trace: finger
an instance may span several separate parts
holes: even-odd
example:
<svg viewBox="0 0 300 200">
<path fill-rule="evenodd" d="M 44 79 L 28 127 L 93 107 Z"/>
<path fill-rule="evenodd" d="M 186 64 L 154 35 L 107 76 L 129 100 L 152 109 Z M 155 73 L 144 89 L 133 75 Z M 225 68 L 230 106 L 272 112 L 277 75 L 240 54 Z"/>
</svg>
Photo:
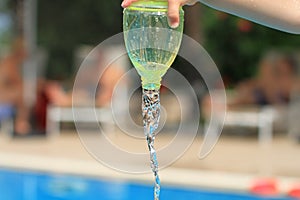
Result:
<svg viewBox="0 0 300 200">
<path fill-rule="evenodd" d="M 169 23 L 170 27 L 175 28 L 177 28 L 179 24 L 179 9 L 181 5 L 180 1 L 178 0 L 168 0 L 169 5 L 168 6 L 168 15 Z"/>
<path fill-rule="evenodd" d="M 125 8 L 129 6 L 134 2 L 139 1 L 137 0 L 124 0 L 121 5 L 124 9 Z"/>
</svg>

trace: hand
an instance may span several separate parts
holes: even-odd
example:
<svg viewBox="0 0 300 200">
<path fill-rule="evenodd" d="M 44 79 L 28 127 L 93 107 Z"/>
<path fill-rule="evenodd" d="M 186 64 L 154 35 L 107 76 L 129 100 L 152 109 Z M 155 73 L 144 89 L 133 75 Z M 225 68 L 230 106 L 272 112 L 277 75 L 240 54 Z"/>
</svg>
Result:
<svg viewBox="0 0 300 200">
<path fill-rule="evenodd" d="M 179 27 L 178 26 L 180 21 L 179 16 L 179 10 L 181 6 L 186 5 L 192 5 L 196 3 L 198 1 L 196 0 L 168 0 L 168 11 L 169 25 L 173 28 Z M 125 8 L 131 5 L 131 3 L 138 1 L 139 0 L 124 0 L 122 3 L 122 7 Z"/>
</svg>

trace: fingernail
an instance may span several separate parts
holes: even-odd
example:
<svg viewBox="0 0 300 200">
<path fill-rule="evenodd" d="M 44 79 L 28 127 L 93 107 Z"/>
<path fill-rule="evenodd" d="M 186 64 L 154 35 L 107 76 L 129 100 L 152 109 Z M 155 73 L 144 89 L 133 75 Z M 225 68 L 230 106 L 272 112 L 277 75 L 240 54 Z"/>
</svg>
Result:
<svg viewBox="0 0 300 200">
<path fill-rule="evenodd" d="M 174 29 L 178 27 L 179 25 L 179 23 L 177 22 L 173 22 L 175 23 L 171 23 L 170 26 L 170 27 Z"/>
<path fill-rule="evenodd" d="M 123 8 L 125 6 L 126 0 L 124 0 L 121 5 Z"/>
<path fill-rule="evenodd" d="M 170 27 L 174 29 L 178 27 L 179 26 L 179 22 L 176 18 L 170 17 L 168 17 L 168 23 Z"/>
</svg>

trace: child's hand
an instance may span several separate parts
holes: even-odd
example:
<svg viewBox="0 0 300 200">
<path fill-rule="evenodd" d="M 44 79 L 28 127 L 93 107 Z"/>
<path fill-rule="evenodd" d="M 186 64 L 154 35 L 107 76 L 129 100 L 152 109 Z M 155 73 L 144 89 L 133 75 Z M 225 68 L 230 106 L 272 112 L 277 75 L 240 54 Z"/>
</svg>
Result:
<svg viewBox="0 0 300 200">
<path fill-rule="evenodd" d="M 192 5 L 196 3 L 198 1 L 196 0 L 168 0 L 168 12 L 169 24 L 172 28 L 176 28 L 179 24 L 180 19 L 179 18 L 179 10 L 181 6 L 186 5 Z M 122 7 L 125 8 L 131 5 L 131 3 L 138 1 L 139 0 L 124 0 L 122 3 Z"/>
</svg>

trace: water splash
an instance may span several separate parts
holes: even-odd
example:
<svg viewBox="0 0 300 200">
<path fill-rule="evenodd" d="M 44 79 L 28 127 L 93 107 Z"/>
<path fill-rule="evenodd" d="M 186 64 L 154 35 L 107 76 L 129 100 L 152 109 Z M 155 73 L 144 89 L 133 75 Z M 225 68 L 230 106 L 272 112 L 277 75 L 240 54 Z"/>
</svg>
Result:
<svg viewBox="0 0 300 200">
<path fill-rule="evenodd" d="M 159 200 L 160 192 L 160 179 L 158 173 L 158 164 L 156 151 L 154 147 L 155 136 L 155 132 L 158 127 L 160 115 L 160 105 L 159 90 L 149 90 L 143 89 L 142 102 L 142 110 L 143 118 L 144 132 L 146 137 L 150 155 L 151 168 L 155 177 L 154 198 L 155 200 Z"/>
</svg>

